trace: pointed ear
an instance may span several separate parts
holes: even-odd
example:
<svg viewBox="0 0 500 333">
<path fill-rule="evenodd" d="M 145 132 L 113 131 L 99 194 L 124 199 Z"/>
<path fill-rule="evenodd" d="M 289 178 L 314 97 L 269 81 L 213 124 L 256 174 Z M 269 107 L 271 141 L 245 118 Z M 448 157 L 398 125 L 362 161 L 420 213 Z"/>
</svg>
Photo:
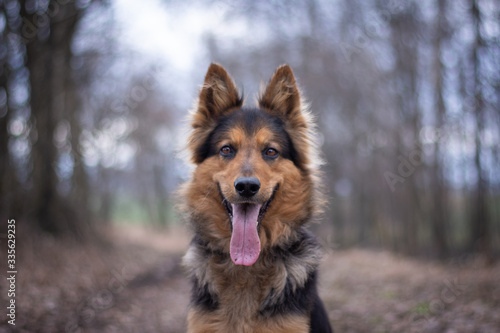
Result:
<svg viewBox="0 0 500 333">
<path fill-rule="evenodd" d="M 209 68 L 205 77 L 204 84 L 200 92 L 197 111 L 201 119 L 208 120 L 215 120 L 225 113 L 227 111 L 233 108 L 242 106 L 243 100 L 239 95 L 237 88 L 227 72 L 222 66 L 212 63 Z"/>
<path fill-rule="evenodd" d="M 201 90 L 197 104 L 191 115 L 191 125 L 193 129 L 188 140 L 188 146 L 191 152 L 191 160 L 197 164 L 202 163 L 209 153 L 209 147 L 207 141 L 211 133 L 216 126 L 220 117 L 231 112 L 234 109 L 242 106 L 243 100 L 240 96 L 234 83 L 227 72 L 222 66 L 212 63 L 207 72 L 204 83 Z"/>
<path fill-rule="evenodd" d="M 259 106 L 272 114 L 285 119 L 290 119 L 297 115 L 301 110 L 300 94 L 296 84 L 296 81 L 291 68 L 287 65 L 282 65 L 275 72 L 259 100 Z"/>
<path fill-rule="evenodd" d="M 260 108 L 269 113 L 282 119 L 285 123 L 285 127 L 291 139 L 296 151 L 295 163 L 301 168 L 307 168 L 310 162 L 309 156 L 312 151 L 313 144 L 312 135 L 314 128 L 311 116 L 306 107 L 302 104 L 301 95 L 297 86 L 296 81 L 291 68 L 287 65 L 282 65 L 277 69 L 260 98 L 258 102 Z"/>
</svg>

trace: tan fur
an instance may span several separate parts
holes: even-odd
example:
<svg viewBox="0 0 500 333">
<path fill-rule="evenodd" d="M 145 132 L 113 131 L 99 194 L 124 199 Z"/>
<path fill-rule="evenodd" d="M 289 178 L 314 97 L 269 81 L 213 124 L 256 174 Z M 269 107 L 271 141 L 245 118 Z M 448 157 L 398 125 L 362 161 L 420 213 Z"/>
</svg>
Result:
<svg viewBox="0 0 500 333">
<path fill-rule="evenodd" d="M 308 318 L 304 317 L 292 316 L 280 317 L 269 319 L 265 321 L 257 321 L 253 323 L 245 322 L 239 322 L 235 323 L 229 322 L 223 317 L 216 313 L 214 314 L 209 314 L 198 312 L 195 310 L 190 310 L 188 317 L 188 332 L 191 333 L 252 333 L 305 333 L 309 332 L 309 327 Z"/>
</svg>

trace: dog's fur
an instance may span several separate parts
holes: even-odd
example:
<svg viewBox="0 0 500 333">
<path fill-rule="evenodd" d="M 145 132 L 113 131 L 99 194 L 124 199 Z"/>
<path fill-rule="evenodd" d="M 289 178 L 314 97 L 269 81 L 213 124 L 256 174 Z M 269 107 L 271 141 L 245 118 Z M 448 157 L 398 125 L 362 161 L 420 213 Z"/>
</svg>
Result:
<svg viewBox="0 0 500 333">
<path fill-rule="evenodd" d="M 317 270 L 320 260 L 320 249 L 316 240 L 304 227 L 316 214 L 321 203 L 321 197 L 317 189 L 317 158 L 312 138 L 311 118 L 303 103 L 291 68 L 286 65 L 279 67 L 258 100 L 258 108 L 245 107 L 234 83 L 224 68 L 214 63 L 209 67 L 191 122 L 192 130 L 188 143 L 192 161 L 196 166 L 191 180 L 181 190 L 186 212 L 196 234 L 183 261 L 188 268 L 193 285 L 190 311 L 188 315 L 188 332 L 274 332 L 331 332 L 327 316 L 316 289 Z"/>
</svg>

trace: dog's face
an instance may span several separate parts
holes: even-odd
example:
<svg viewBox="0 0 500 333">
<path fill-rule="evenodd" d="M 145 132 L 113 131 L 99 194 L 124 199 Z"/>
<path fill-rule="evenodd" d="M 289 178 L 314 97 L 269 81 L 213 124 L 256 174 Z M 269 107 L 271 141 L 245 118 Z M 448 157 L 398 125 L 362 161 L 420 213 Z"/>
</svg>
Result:
<svg viewBox="0 0 500 333">
<path fill-rule="evenodd" d="M 301 109 L 299 93 L 291 69 L 287 66 L 280 67 L 274 75 L 260 100 L 257 108 L 244 107 L 234 84 L 225 70 L 219 66 L 212 63 L 206 76 L 192 124 L 194 130 L 190 137 L 189 146 L 192 152 L 192 159 L 197 165 L 193 178 L 187 188 L 188 205 L 199 231 L 209 241 L 229 251 L 233 262 L 238 265 L 253 265 L 258 258 L 262 247 L 276 245 L 287 240 L 291 230 L 301 224 L 311 213 L 312 182 L 308 167 L 309 142 L 307 120 Z"/>
</svg>

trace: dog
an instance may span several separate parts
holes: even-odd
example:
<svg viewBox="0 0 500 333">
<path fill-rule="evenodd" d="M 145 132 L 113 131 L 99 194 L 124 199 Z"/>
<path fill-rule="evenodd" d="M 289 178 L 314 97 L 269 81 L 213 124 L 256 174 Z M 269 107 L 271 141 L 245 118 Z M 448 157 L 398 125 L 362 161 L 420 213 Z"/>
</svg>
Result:
<svg viewBox="0 0 500 333">
<path fill-rule="evenodd" d="M 218 333 L 277 332 L 332 332 L 325 309 L 317 291 L 317 271 L 321 256 L 319 242 L 304 226 L 316 217 L 322 202 L 318 179 L 318 153 L 313 141 L 314 127 L 290 67 L 286 64 L 279 67 L 258 99 L 257 107 L 246 107 L 233 80 L 222 66 L 211 63 L 191 117 L 191 130 L 186 148 L 195 167 L 191 179 L 182 186 L 181 195 L 186 213 L 194 232 L 194 237 L 183 260 L 192 282 L 192 296 L 187 320 L 188 332 Z"/>
</svg>

